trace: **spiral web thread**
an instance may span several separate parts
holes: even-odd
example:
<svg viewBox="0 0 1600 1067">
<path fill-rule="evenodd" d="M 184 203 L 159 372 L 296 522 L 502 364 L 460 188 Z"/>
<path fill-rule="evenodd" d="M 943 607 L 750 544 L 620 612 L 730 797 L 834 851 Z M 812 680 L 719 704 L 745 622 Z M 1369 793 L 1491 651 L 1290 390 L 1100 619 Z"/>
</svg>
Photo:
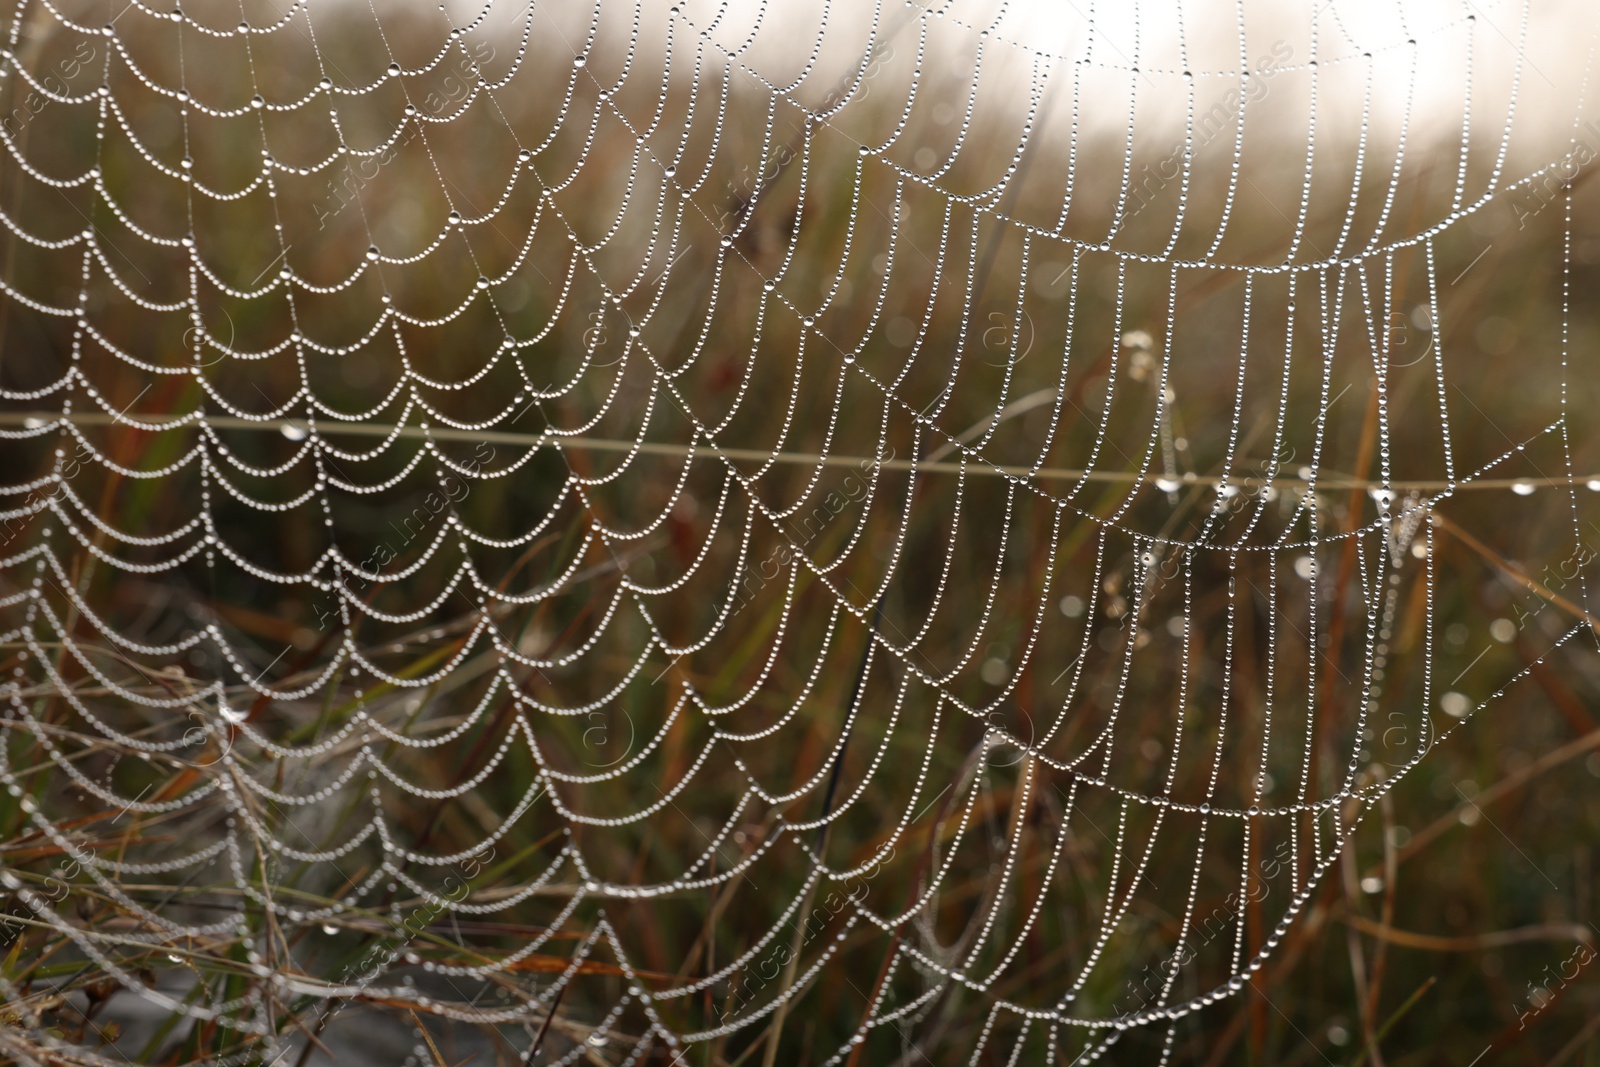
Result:
<svg viewBox="0 0 1600 1067">
<path fill-rule="evenodd" d="M 879 5 L 852 63 L 828 66 L 841 15 L 828 9 L 781 79 L 750 58 L 772 33 L 765 4 L 736 35 L 728 9 L 587 8 L 570 40 L 538 4 L 421 20 L 436 39 L 420 64 L 374 8 L 359 43 L 376 75 L 352 81 L 312 9 L 158 12 L 139 2 L 105 14 L 18 0 L 3 61 L 10 95 L 48 101 L 5 133 L 6 314 L 62 341 L 6 354 L 4 640 L 14 656 L 1 780 L 79 883 L 138 921 L 114 932 L 81 922 L 34 881 L 5 873 L 29 921 L 58 928 L 95 967 L 138 989 L 124 955 L 152 944 L 183 954 L 236 942 L 259 981 L 231 1000 L 142 988 L 159 1007 L 273 1040 L 276 999 L 383 997 L 476 1025 L 520 1027 L 559 1063 L 604 1054 L 630 1063 L 791 1023 L 808 993 L 844 974 L 864 1002 L 838 1063 L 876 1034 L 912 1034 L 955 989 L 984 1005 L 972 1063 L 992 1044 L 1005 1062 L 1088 1062 L 1137 1026 L 1163 1030 L 1170 1055 L 1180 1018 L 1241 991 L 1300 917 L 1364 813 L 1456 724 L 1436 725 L 1434 509 L 1467 489 L 1540 486 L 1578 498 L 1564 409 L 1541 433 L 1466 464 L 1451 434 L 1438 247 L 1467 219 L 1546 180 L 1556 165 L 1506 179 L 1522 53 L 1498 140 L 1482 144 L 1467 78 L 1451 207 L 1423 227 L 1399 233 L 1412 97 L 1375 208 L 1361 173 L 1385 164 L 1369 135 L 1375 64 L 1417 65 L 1419 47 L 1502 47 L 1472 10 L 1369 51 L 1343 51 L 1337 4 L 1309 15 L 1310 53 L 1277 64 L 1273 78 L 1303 78 L 1312 101 L 1297 208 L 1268 260 L 1224 254 L 1246 190 L 1249 99 L 1222 126 L 1221 203 L 1198 206 L 1204 85 L 1251 85 L 1242 6 L 1235 69 L 1190 72 L 1183 25 L 1135 23 L 1131 56 L 1090 28 L 1072 54 L 1030 48 L 993 12 Z M 1093 186 L 1086 115 L 1099 75 L 1187 103 L 1174 211 L 1153 238 L 1136 167 L 1134 109 L 1109 183 Z M 423 912 L 427 928 L 490 922 L 521 907 L 540 916 L 517 946 L 444 963 L 407 933 L 358 971 L 317 971 L 273 926 L 338 936 Z M 775 886 L 776 905 L 731 951 L 696 953 L 677 975 L 645 974 L 624 908 L 703 906 Z M 1210 353 L 1232 411 L 1214 424 L 1216 463 L 1196 471 L 1181 425 L 1189 289 L 1220 276 L 1235 286 L 1230 340 Z M 1318 71 L 1368 70 L 1351 193 L 1326 255 L 1312 238 Z M 1374 774 L 1372 748 L 1399 614 L 1420 596 L 1426 625 L 1404 754 Z M 1340 554 L 1354 561 L 1360 674 L 1331 724 L 1315 661 Z M 1371 365 L 1375 473 L 1338 474 L 1336 365 L 1355 349 Z M 596 871 L 590 844 L 682 816 L 697 847 L 656 878 Z M 425 521 L 377 556 L 341 540 L 347 503 L 421 485 Z M 349 201 L 319 195 L 349 174 L 385 170 L 405 153 L 439 215 L 413 216 L 408 246 L 379 224 L 387 205 L 359 179 Z M 1421 288 L 1428 383 L 1397 413 L 1388 392 L 1405 277 Z M 40 767 L 90 809 L 179 831 L 106 852 L 38 792 Z M 940 47 L 966 51 L 965 93 L 934 161 L 913 158 Z M 1282 842 L 1264 934 L 1235 906 L 1202 938 L 1210 864 L 1247 896 L 1270 844 Z M 439 834 L 387 821 L 397 793 L 437 814 L 518 773 L 515 803 Z M 1027 75 L 1016 143 L 999 152 L 979 95 L 996 54 Z M 318 368 L 374 353 L 393 373 L 364 410 L 325 401 Z M 475 163 L 490 193 L 466 197 L 437 138 L 469 112 L 499 132 Z M 990 875 L 984 899 L 953 947 L 936 929 L 941 898 L 975 849 Z M 534 822 L 556 833 L 487 888 L 454 894 L 449 880 Z M 1052 914 L 1077 909 L 1082 952 L 1029 975 L 1049 992 L 1010 987 Z M 98 764 L 108 752 L 198 774 L 167 796 L 124 793 Z M 413 781 L 406 760 L 475 735 L 490 738 L 456 781 Z M 118 518 L 143 486 L 181 486 L 182 522 L 127 528 Z M 211 608 L 128 613 L 132 582 L 212 589 Z M 1177 929 L 1153 949 L 1124 941 L 1156 874 Z M 298 628 L 276 660 L 242 588 L 294 605 Z M 473 499 L 538 470 L 543 496 L 514 494 L 498 532 L 468 520 Z M 300 864 L 329 873 L 321 904 L 274 895 L 268 874 Z M 291 520 L 322 540 L 297 566 L 248 530 Z M 1172 671 L 1160 738 L 1135 731 L 1145 673 Z M 1429 420 L 1439 447 L 1415 462 L 1392 446 L 1397 418 Z M 229 49 L 226 100 L 189 88 L 211 47 Z M 360 330 L 320 338 L 303 308 L 337 298 Z M 261 240 L 234 263 L 208 260 L 226 216 Z M 1042 127 L 1069 109 L 1064 172 L 1036 161 Z M 794 774 L 792 729 L 821 714 L 828 744 Z M 601 1008 L 544 1034 L 568 987 L 583 982 Z M 273 135 L 291 117 L 320 127 L 331 150 L 298 152 Z M 297 267 L 303 249 L 356 240 L 340 273 Z M 1065 335 L 1054 354 L 1031 353 L 1023 318 L 1051 315 Z M 227 184 L 205 173 L 207 137 L 247 167 Z M 1055 218 L 1021 208 L 1026 176 L 1053 189 Z M 718 671 L 746 631 L 763 642 L 731 682 Z M 141 114 L 177 121 L 164 150 L 140 143 Z M 208 912 L 150 886 L 220 886 Z M 90 54 L 69 80 L 32 41 Z M 1194 945 L 1213 967 L 1202 988 L 1177 987 Z M 1236 687 L 1252 672 L 1265 719 L 1245 723 Z M 1171 69 L 1138 53 L 1158 31 L 1176 35 Z M 87 150 L 76 171 L 35 158 L 43 144 Z M 553 543 L 564 556 L 536 581 L 519 560 Z M 896 286 L 926 271 L 921 311 L 902 308 Z M 22 185 L 56 195 L 52 213 L 17 209 Z M 1328 500 L 1354 491 L 1360 521 L 1339 527 Z M 843 960 L 863 942 L 884 962 L 864 977 Z M 1214 593 L 1223 624 L 1197 633 L 1192 614 Z M 142 467 L 127 463 L 131 440 L 169 443 Z M 423 90 L 441 72 L 459 79 L 446 108 Z M 174 60 L 156 73 L 138 49 L 153 40 Z M 1235 632 L 1258 598 L 1266 634 Z M 828 848 L 844 825 L 860 836 L 847 858 Z M 388 125 L 346 134 L 362 105 Z M 427 312 L 404 305 L 428 288 L 446 294 Z M 803 286 L 806 255 L 837 263 Z M 1063 565 L 1086 537 L 1091 573 Z M 881 135 L 857 141 L 869 98 Z M 1122 992 L 1149 960 L 1161 980 Z M 890 899 L 886 869 L 912 873 Z M 598 728 L 605 759 L 582 758 Z"/>
</svg>

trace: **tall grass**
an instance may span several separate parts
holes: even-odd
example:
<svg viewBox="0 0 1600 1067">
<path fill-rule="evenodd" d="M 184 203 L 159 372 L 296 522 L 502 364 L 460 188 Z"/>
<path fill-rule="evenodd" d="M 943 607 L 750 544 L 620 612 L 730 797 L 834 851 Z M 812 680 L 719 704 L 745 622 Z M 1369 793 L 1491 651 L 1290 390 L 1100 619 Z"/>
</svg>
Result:
<svg viewBox="0 0 1600 1067">
<path fill-rule="evenodd" d="M 9 217 L 57 240 L 94 225 L 100 260 L 7 239 L 5 278 L 44 303 L 76 306 L 94 334 L 8 299 L 0 323 L 6 430 L 71 404 L 73 429 L 3 440 L 8 503 L 0 628 L 16 697 L 4 721 L 7 986 L 0 1062 L 823 1062 L 878 1006 L 926 999 L 866 1038 L 854 1063 L 1043 1055 L 1048 1026 L 990 1012 L 995 999 L 1102 1021 L 1219 988 L 1270 941 L 1266 966 L 1235 994 L 1167 1026 L 1128 1029 L 1106 1055 L 1112 1063 L 1587 1062 L 1596 998 L 1589 966 L 1600 750 L 1584 575 L 1600 543 L 1587 474 L 1600 474 L 1591 373 L 1598 240 L 1587 171 L 1537 211 L 1507 195 L 1420 243 L 1327 274 L 1184 270 L 1025 233 L 1025 221 L 1095 246 L 1113 226 L 1125 145 L 1104 132 L 1034 144 L 998 203 L 950 202 L 986 187 L 1011 163 L 1010 112 L 982 113 L 936 191 L 890 168 L 931 172 L 954 142 L 969 87 L 964 71 L 928 73 L 902 141 L 878 156 L 909 77 L 909 46 L 873 73 L 873 92 L 829 123 L 807 127 L 748 76 L 646 75 L 599 99 L 626 62 L 627 35 L 610 23 L 575 75 L 582 20 L 540 33 L 519 75 L 497 92 L 470 94 L 512 68 L 517 38 L 486 29 L 429 72 L 335 101 L 346 140 L 369 147 L 408 102 L 421 122 L 370 166 L 273 172 L 277 195 L 216 203 L 154 174 L 114 120 L 97 142 L 96 107 L 54 102 L 30 114 L 14 142 L 42 172 L 95 166 L 137 226 L 193 239 L 194 254 L 240 290 L 278 273 L 327 287 L 386 257 L 338 295 L 223 295 L 190 270 L 190 249 L 151 244 L 117 218 L 90 186 L 58 190 L 28 176 L 10 155 L 0 190 Z M 110 96 L 151 154 L 217 189 L 244 185 L 267 146 L 281 168 L 310 167 L 339 146 L 323 108 L 248 110 L 252 80 L 269 104 L 387 77 L 369 15 L 319 10 L 311 34 L 215 41 L 130 10 L 117 23 Z M 1325 143 L 1297 249 L 1283 175 L 1298 176 L 1303 148 L 1259 147 L 1231 199 L 1226 136 L 1201 146 L 1173 257 L 1202 258 L 1228 210 L 1218 262 L 1268 264 L 1336 249 L 1355 181 L 1354 257 L 1384 211 L 1391 175 Z M 1449 210 L 1457 145 L 1413 144 L 1388 206 L 1386 240 L 1420 231 Z M 301 337 L 354 346 L 386 306 L 449 324 L 382 331 L 358 351 L 258 359 L 200 345 L 187 313 L 142 309 L 109 274 L 146 302 L 196 294 L 209 336 L 243 354 Z M 629 987 L 660 995 L 755 950 L 734 978 L 650 1008 L 674 1032 L 712 1029 L 783 1000 L 757 1022 L 676 1053 L 648 1038 L 650 1020 Z M 1376 582 L 1388 548 L 1363 530 L 1380 515 L 1369 487 L 1415 481 L 1439 500 Z M 1137 185 L 1116 245 L 1163 258 L 1181 189 L 1167 180 Z M 32 72 L 112 53 L 30 9 L 19 60 Z M 445 40 L 440 16 L 381 12 L 393 60 L 412 69 Z M 464 556 L 452 521 L 503 542 L 549 518 L 546 533 L 467 553 L 484 587 L 551 594 L 526 605 L 450 587 Z M 750 863 L 711 887 L 642 899 L 583 887 L 651 885 Z M 322 587 L 273 579 L 315 568 L 329 543 L 386 581 L 318 570 Z M 204 498 L 221 542 L 139 545 L 190 521 Z M 129 70 L 246 115 L 227 120 L 152 93 Z M 622 825 L 572 824 L 543 795 L 551 771 L 564 809 Z M 341 846 L 380 816 L 393 844 Z M 577 440 L 517 462 L 551 426 Z M 164 872 L 160 865 L 226 842 L 212 862 Z M 401 683 L 350 668 L 344 640 Z M 1273 809 L 1368 790 L 1310 815 Z M 238 22 L 223 6 L 184 5 L 219 27 Z M 519 146 L 545 146 L 507 192 Z M 189 560 L 147 575 L 106 562 Z M 755 781 L 772 795 L 812 787 L 782 805 L 749 796 Z"/>
</svg>

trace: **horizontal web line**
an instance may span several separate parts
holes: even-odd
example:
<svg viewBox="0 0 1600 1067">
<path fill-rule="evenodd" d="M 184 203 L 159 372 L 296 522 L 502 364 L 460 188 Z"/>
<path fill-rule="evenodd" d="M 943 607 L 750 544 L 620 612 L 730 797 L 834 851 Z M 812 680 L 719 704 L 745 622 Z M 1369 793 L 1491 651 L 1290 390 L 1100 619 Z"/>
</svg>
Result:
<svg viewBox="0 0 1600 1067">
<path fill-rule="evenodd" d="M 317 435 L 388 436 L 535 446 L 556 444 L 606 452 L 630 452 L 679 457 L 697 453 L 761 462 L 772 461 L 795 465 L 913 470 L 931 473 L 961 473 L 964 465 L 958 462 L 909 460 L 713 446 L 694 446 L 545 433 L 538 434 L 431 427 L 426 431 L 413 426 L 335 420 L 317 425 Z M 1458 490 L 1507 488 L 1530 485 L 1556 486 L 1600 481 L 1600 474 L 1549 477 L 1485 478 L 1452 483 L 1446 480 L 1393 480 L 1388 483 L 1339 475 L 1316 479 L 1315 484 L 1322 489 Z M 1154 484 L 1166 480 L 1164 475 L 1052 467 L 1034 468 L 977 461 L 965 465 L 965 473 L 1051 480 Z M 0 413 L 0 427 L 28 425 L 39 428 L 65 420 L 80 426 L 125 425 L 152 432 L 179 428 L 173 424 L 151 423 L 123 415 L 45 412 Z M 1175 479 L 1185 485 L 1227 485 L 1256 488 L 1272 485 L 1308 486 L 1313 483 L 1300 477 L 1279 477 L 1200 475 L 1189 473 Z M 205 416 L 204 424 L 218 429 L 260 431 L 308 430 L 306 423 L 293 420 L 253 420 L 230 416 Z"/>
</svg>

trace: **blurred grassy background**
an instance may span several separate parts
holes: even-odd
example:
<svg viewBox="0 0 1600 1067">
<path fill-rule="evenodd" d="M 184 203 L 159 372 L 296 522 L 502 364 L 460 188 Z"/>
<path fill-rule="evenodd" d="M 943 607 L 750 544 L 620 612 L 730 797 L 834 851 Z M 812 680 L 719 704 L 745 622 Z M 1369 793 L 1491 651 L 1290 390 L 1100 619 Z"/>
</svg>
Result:
<svg viewBox="0 0 1600 1067">
<path fill-rule="evenodd" d="M 1596 638 L 1582 627 L 1594 527 L 1596 218 L 1588 167 L 1549 205 L 1506 193 L 1421 244 L 1357 258 L 1451 214 L 1460 128 L 1414 130 L 1400 165 L 1379 131 L 1359 173 L 1349 140 L 1322 135 L 1297 240 L 1304 142 L 1253 138 L 1235 183 L 1232 130 L 1199 143 L 1178 233 L 1180 182 L 1148 179 L 1176 142 L 1103 128 L 1062 137 L 1074 78 L 1058 71 L 1006 191 L 1026 96 L 971 79 L 976 40 L 955 30 L 890 148 L 912 78 L 920 22 L 905 23 L 849 106 L 809 129 L 746 71 L 688 76 L 693 36 L 675 37 L 673 80 L 612 14 L 585 48 L 589 11 L 558 11 L 493 98 L 470 87 L 516 65 L 513 10 L 451 43 L 442 16 L 405 7 L 373 15 L 352 5 L 241 44 L 128 10 L 111 37 L 59 29 L 43 8 L 24 9 L 18 62 L 84 96 L 104 78 L 118 111 L 54 100 L 34 112 L 14 72 L 0 202 L 31 233 L 62 242 L 93 222 L 96 254 L 6 239 L 5 281 L 19 297 L 85 312 L 60 317 L 7 298 L 0 327 L 5 426 L 4 469 L 13 486 L 61 470 L 58 511 L 8 518 L 3 577 L 0 625 L 19 698 L 7 719 L 6 764 L 21 794 L 0 796 L 7 888 L 8 1062 L 271 1062 L 246 1020 L 284 1036 L 290 1061 L 671 1062 L 627 987 L 665 992 L 750 950 L 800 900 L 799 974 L 834 953 L 789 1008 L 684 1054 L 706 1064 L 823 1063 L 884 995 L 921 1008 L 870 1033 L 857 1063 L 1042 1058 L 1047 1028 L 989 1014 L 994 999 L 1104 1020 L 1153 1000 L 1152 969 L 1186 944 L 1169 1003 L 1216 989 L 1263 945 L 1335 835 L 1336 821 L 1271 809 L 1389 778 L 1445 730 L 1454 730 L 1372 808 L 1246 990 L 1166 1026 L 1129 1029 L 1105 1055 L 1115 1063 L 1594 1063 L 1593 832 L 1600 819 Z M 674 1032 L 708 1029 L 765 1005 L 787 983 L 789 924 L 736 979 L 652 1007 Z M 1443 497 L 1391 564 L 1378 536 L 1370 479 L 1446 482 L 1453 471 L 1493 480 Z M 337 593 L 272 577 L 315 571 L 329 542 L 390 580 L 345 579 L 350 600 L 404 619 L 343 622 Z M 749 858 L 743 876 L 645 901 L 581 888 L 671 881 L 699 857 L 707 874 Z M 337 848 L 377 813 L 402 847 L 451 862 L 400 862 L 372 837 L 318 861 L 273 854 L 265 834 L 301 851 Z M 375 93 L 331 99 L 345 143 L 382 152 L 321 168 L 341 142 L 323 105 L 282 112 L 323 78 Z M 1265 117 L 1302 99 L 1306 55 L 1289 44 L 1258 103 Z M 892 917 L 927 889 L 931 902 L 887 933 L 828 903 L 841 890 Z M 1267 812 L 1249 820 L 1124 803 L 1116 791 Z M 892 958 L 905 945 L 994 984 L 981 993 Z M 529 793 L 553 770 L 565 810 L 639 822 L 575 825 Z M 122 217 L 88 184 L 59 189 L 24 172 L 19 155 L 48 177 L 97 168 Z M 984 464 L 1043 468 L 1026 488 L 961 461 L 954 439 L 980 448 Z M 206 430 L 115 425 L 108 411 L 146 420 L 225 409 Z M 1290 274 L 1169 263 L 1306 263 L 1333 256 L 1344 269 Z M 533 540 L 459 550 L 451 521 L 507 541 L 548 520 Z M 522 605 L 452 584 L 465 557 L 487 589 L 545 596 Z M 365 973 L 375 950 L 398 958 L 348 997 L 315 990 Z M 188 188 L 245 188 L 273 157 L 272 188 L 217 202 Z M 345 637 L 404 685 L 364 677 L 343 662 Z M 198 1021 L 141 999 L 140 984 L 218 1014 Z M 1473 191 L 1493 172 L 1492 130 L 1461 172 Z M 102 625 L 147 646 L 216 634 L 173 656 L 112 644 Z M 530 439 L 553 426 L 589 441 L 527 457 Z M 133 865 L 117 875 L 64 861 L 65 845 Z M 171 874 L 160 863 L 220 841 L 216 861 Z M 100 553 L 151 565 L 192 549 L 184 563 L 143 575 L 107 565 Z M 189 3 L 190 18 L 230 28 L 238 11 Z M 124 544 L 86 516 L 145 539 L 180 530 L 171 545 Z M 476 915 L 428 903 L 469 883 Z M 191 524 L 203 498 L 230 559 Z M 841 457 L 836 466 L 762 460 L 773 451 Z M 362 772 L 371 754 L 425 796 Z M 359 424 L 409 426 L 386 451 Z M 1315 463 L 1320 489 L 1305 514 L 1300 468 Z M 85 445 L 49 420 L 69 400 Z M 840 879 L 806 890 L 818 851 Z M 1320 530 L 1315 604 L 1305 537 Z M 231 712 L 193 695 L 218 679 Z M 386 306 L 413 320 L 370 333 Z M 1024 759 L 1018 741 L 1082 775 Z M 1243 489 L 1215 513 L 1220 475 Z M 1027 234 L 994 213 L 1084 242 Z M 1063 1027 L 1059 1063 L 1084 1046 Z M 260 699 L 249 682 L 305 693 Z M 832 82 L 794 94 L 822 107 Z"/>
</svg>

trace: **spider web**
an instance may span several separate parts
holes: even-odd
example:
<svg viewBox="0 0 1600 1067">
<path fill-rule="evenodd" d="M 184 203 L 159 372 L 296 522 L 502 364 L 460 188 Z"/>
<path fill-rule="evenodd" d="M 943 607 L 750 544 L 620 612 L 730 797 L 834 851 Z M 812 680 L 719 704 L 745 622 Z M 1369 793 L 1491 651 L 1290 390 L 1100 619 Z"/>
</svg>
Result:
<svg viewBox="0 0 1600 1067">
<path fill-rule="evenodd" d="M 1441 504 L 1472 490 L 1563 493 L 1581 545 L 1566 383 L 1572 163 L 1584 97 L 1536 149 L 1512 146 L 1532 74 L 1531 14 L 1299 9 L 1275 42 L 1238 8 L 1219 38 L 1191 6 L 1086 14 L 1058 46 L 1005 7 L 772 8 L 492 5 L 482 10 L 199 4 L 177 10 L 20 0 L 8 24 L 3 388 L 7 495 L 0 618 L 11 666 L 2 779 L 29 826 L 5 875 L 20 916 L 165 1012 L 226 1023 L 255 1055 L 284 1045 L 283 1005 L 313 1003 L 331 1029 L 348 1003 L 381 1004 L 490 1029 L 557 1062 L 677 1062 L 691 1047 L 762 1048 L 763 1062 L 881 1062 L 940 1049 L 1019 1062 L 1091 1062 L 1135 1030 L 1171 1057 L 1185 1016 L 1242 992 L 1292 933 L 1366 813 L 1445 735 L 1519 676 L 1464 696 L 1436 672 Z M 1559 237 L 1541 423 L 1502 446 L 1463 440 L 1448 383 L 1458 232 L 1508 203 Z M 811 1049 L 800 1033 L 825 993 L 848 1014 L 842 1046 Z M 1579 588 L 1557 645 L 1587 628 Z M 38 992 L 2 990 L 38 1026 Z M 1445 68 L 1446 105 L 1418 102 Z"/>
</svg>

